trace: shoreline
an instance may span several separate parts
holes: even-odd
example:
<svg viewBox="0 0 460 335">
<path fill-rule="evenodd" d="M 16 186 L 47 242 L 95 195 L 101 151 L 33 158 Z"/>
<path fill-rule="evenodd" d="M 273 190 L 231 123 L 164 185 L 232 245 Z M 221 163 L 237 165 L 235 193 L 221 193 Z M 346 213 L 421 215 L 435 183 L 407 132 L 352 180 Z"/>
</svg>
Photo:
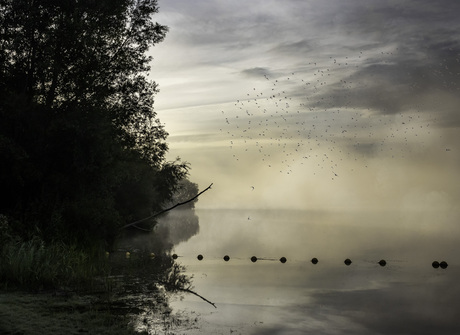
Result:
<svg viewBox="0 0 460 335">
<path fill-rule="evenodd" d="M 148 334 L 152 331 L 167 334 L 176 334 L 182 330 L 192 327 L 191 321 L 186 315 L 175 316 L 169 306 L 168 298 L 162 291 L 156 291 L 137 294 L 125 294 L 109 297 L 96 294 L 59 291 L 46 291 L 34 293 L 18 290 L 2 290 L 0 292 L 0 334 L 5 335 L 66 334 L 64 335 L 90 334 L 113 335 Z"/>
<path fill-rule="evenodd" d="M 81 295 L 74 293 L 54 293 L 46 292 L 32 293 L 24 291 L 10 291 L 0 290 L 0 333 L 7 335 L 20 334 L 26 335 L 43 334 L 138 334 L 130 325 L 129 314 L 122 315 L 114 312 L 109 303 L 104 307 L 100 298 L 94 295 L 88 294 Z"/>
</svg>

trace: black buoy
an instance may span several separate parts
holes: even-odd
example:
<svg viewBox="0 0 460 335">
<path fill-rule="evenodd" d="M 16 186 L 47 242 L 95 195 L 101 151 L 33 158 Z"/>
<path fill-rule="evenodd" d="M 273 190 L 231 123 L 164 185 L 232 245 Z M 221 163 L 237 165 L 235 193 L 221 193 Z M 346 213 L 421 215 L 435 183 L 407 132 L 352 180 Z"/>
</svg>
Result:
<svg viewBox="0 0 460 335">
<path fill-rule="evenodd" d="M 386 264 L 386 261 L 383 259 L 379 261 L 378 264 L 383 267 L 386 266 L 387 262 Z"/>
<path fill-rule="evenodd" d="M 172 257 L 173 259 L 177 259 L 178 257 L 178 255 L 177 254 L 173 254 Z"/>
<path fill-rule="evenodd" d="M 203 260 L 203 255 L 199 254 L 197 257 L 197 258 L 199 261 Z"/>
<path fill-rule="evenodd" d="M 226 255 L 223 257 L 224 261 L 228 262 L 230 259 L 231 258 L 227 255 Z"/>
<path fill-rule="evenodd" d="M 432 267 L 436 269 L 439 268 L 440 264 L 438 261 L 434 261 L 432 264 Z"/>
<path fill-rule="evenodd" d="M 351 260 L 347 258 L 344 262 L 348 267 L 352 262 Z"/>
<path fill-rule="evenodd" d="M 281 257 L 280 260 L 280 262 L 284 264 L 285 262 L 286 264 L 287 259 L 285 257 Z"/>
<path fill-rule="evenodd" d="M 318 259 L 315 257 L 316 258 L 312 258 L 311 262 L 314 264 L 317 264 L 318 263 Z"/>
<path fill-rule="evenodd" d="M 251 259 L 251 260 L 253 263 L 257 261 L 257 257 L 256 256 L 252 256 Z"/>
<path fill-rule="evenodd" d="M 440 266 L 442 269 L 446 269 L 448 266 L 447 262 L 446 261 L 442 261 L 440 262 Z"/>
</svg>

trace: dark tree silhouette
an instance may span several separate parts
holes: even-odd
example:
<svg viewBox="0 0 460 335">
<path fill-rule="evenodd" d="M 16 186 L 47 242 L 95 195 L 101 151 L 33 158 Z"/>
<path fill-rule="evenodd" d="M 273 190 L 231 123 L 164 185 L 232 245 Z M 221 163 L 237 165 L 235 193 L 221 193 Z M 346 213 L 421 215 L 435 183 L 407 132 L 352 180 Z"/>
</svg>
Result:
<svg viewBox="0 0 460 335">
<path fill-rule="evenodd" d="M 188 165 L 177 160 L 172 162 L 165 161 L 167 133 L 158 119 L 153 107 L 157 84 L 147 78 L 151 57 L 146 54 L 149 48 L 164 39 L 167 28 L 152 20 L 158 9 L 156 0 L 6 0 L 0 3 L 0 214 L 6 214 L 17 233 L 24 234 L 40 231 L 45 239 L 63 238 L 76 240 L 101 239 L 112 241 L 120 226 L 159 211 L 165 203 L 169 202 L 176 189 L 177 182 L 187 175 Z"/>
<path fill-rule="evenodd" d="M 172 197 L 170 202 L 165 206 L 170 207 L 179 203 L 184 203 L 181 208 L 182 209 L 186 208 L 187 209 L 194 209 L 195 204 L 198 200 L 196 196 L 199 192 L 199 188 L 197 184 L 192 182 L 187 179 L 183 179 L 179 181 L 179 182 L 175 192 Z M 187 201 L 193 198 L 193 200 L 188 202 Z"/>
</svg>

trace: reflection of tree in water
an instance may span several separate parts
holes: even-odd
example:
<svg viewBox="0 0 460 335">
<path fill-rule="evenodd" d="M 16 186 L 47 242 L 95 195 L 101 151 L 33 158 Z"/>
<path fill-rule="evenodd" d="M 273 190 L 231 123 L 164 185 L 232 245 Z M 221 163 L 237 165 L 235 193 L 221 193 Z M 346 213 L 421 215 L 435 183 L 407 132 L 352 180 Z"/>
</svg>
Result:
<svg viewBox="0 0 460 335">
<path fill-rule="evenodd" d="M 193 209 L 182 209 L 174 212 L 170 212 L 159 220 L 159 223 L 155 229 L 155 233 L 156 233 L 160 236 L 166 241 L 172 245 L 176 245 L 181 242 L 186 241 L 199 232 L 199 220 Z"/>
<path fill-rule="evenodd" d="M 155 228 L 155 233 L 172 246 L 187 240 L 199 232 L 199 221 L 198 216 L 195 214 L 194 207 L 198 198 L 190 202 L 189 202 L 174 210 L 169 212 L 158 220 L 158 224 Z M 194 197 L 199 192 L 198 185 L 184 178 L 179 184 L 179 188 L 174 195 L 170 203 L 165 205 L 168 207 L 175 204 L 184 202 Z"/>
<path fill-rule="evenodd" d="M 119 251 L 109 254 L 107 261 L 107 276 L 104 280 L 108 288 L 107 292 L 110 297 L 107 301 L 98 302 L 98 310 L 109 310 L 113 313 L 125 316 L 136 330 L 144 334 L 160 331 L 167 331 L 192 328 L 197 321 L 191 320 L 188 316 L 175 313 L 170 306 L 169 301 L 171 294 L 190 293 L 194 294 L 191 280 L 192 278 L 184 273 L 185 268 L 177 263 L 166 253 L 156 254 L 149 252 L 145 249 L 135 249 L 130 252 L 119 249 Z"/>
<path fill-rule="evenodd" d="M 133 222 L 124 226 L 123 228 L 128 228 L 118 245 L 122 245 L 125 248 L 138 248 L 142 249 L 149 248 L 154 252 L 158 251 L 158 247 L 162 250 L 170 251 L 173 246 L 180 242 L 185 241 L 199 232 L 199 222 L 198 217 L 194 211 L 195 204 L 198 200 L 198 196 L 210 188 L 212 184 L 204 190 L 199 192 L 198 185 L 186 179 L 181 179 L 170 201 L 162 204 L 163 210 L 144 219 Z M 153 220 L 148 228 L 141 227 L 139 224 L 147 220 Z"/>
<path fill-rule="evenodd" d="M 182 293 L 195 295 L 216 307 L 212 302 L 193 291 L 192 278 L 184 274 L 185 268 L 174 261 L 170 255 L 171 250 L 174 245 L 187 240 L 199 232 L 199 220 L 194 210 L 195 199 L 161 216 L 155 225 L 152 233 L 141 230 L 133 230 L 125 234 L 124 238 L 118 241 L 118 252 L 110 255 L 113 267 L 111 275 L 115 278 L 120 278 L 118 290 L 120 294 L 117 299 L 121 305 L 133 311 L 132 316 L 135 328 L 139 331 L 150 333 L 152 331 L 178 329 L 185 329 L 196 326 L 197 320 L 190 320 L 187 315 L 179 315 L 173 312 L 169 304 L 169 295 Z M 168 208 L 176 204 L 184 202 L 192 198 L 198 194 L 198 185 L 184 179 L 179 184 L 179 188 L 174 195 L 170 203 L 164 204 L 163 208 Z"/>
</svg>

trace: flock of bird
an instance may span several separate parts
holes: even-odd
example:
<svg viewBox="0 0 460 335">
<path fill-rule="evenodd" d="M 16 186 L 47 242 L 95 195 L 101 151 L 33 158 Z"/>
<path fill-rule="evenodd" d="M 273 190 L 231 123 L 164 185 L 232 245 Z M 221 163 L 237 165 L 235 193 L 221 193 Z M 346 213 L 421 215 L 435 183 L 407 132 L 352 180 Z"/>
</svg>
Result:
<svg viewBox="0 0 460 335">
<path fill-rule="evenodd" d="M 232 156 L 236 161 L 251 162 L 256 158 L 267 167 L 277 169 L 282 173 L 290 174 L 294 172 L 294 166 L 308 164 L 313 175 L 322 170 L 333 179 L 339 176 L 345 162 L 352 160 L 366 167 L 367 158 L 377 155 L 386 155 L 390 157 L 403 156 L 410 148 L 410 143 L 423 137 L 417 135 L 429 133 L 429 122 L 416 110 L 399 113 L 376 111 L 369 108 L 358 108 L 359 103 L 353 100 L 357 96 L 353 90 L 362 88 L 363 83 L 350 81 L 351 75 L 361 63 L 362 52 L 356 57 L 347 57 L 339 61 L 331 57 L 325 64 L 309 63 L 302 72 L 291 72 L 286 76 L 262 74 L 257 83 L 244 97 L 233 102 L 230 108 L 219 111 L 224 121 L 220 130 L 228 139 L 228 146 L 232 151 Z M 419 140 L 418 145 L 423 145 L 423 141 Z"/>
</svg>

